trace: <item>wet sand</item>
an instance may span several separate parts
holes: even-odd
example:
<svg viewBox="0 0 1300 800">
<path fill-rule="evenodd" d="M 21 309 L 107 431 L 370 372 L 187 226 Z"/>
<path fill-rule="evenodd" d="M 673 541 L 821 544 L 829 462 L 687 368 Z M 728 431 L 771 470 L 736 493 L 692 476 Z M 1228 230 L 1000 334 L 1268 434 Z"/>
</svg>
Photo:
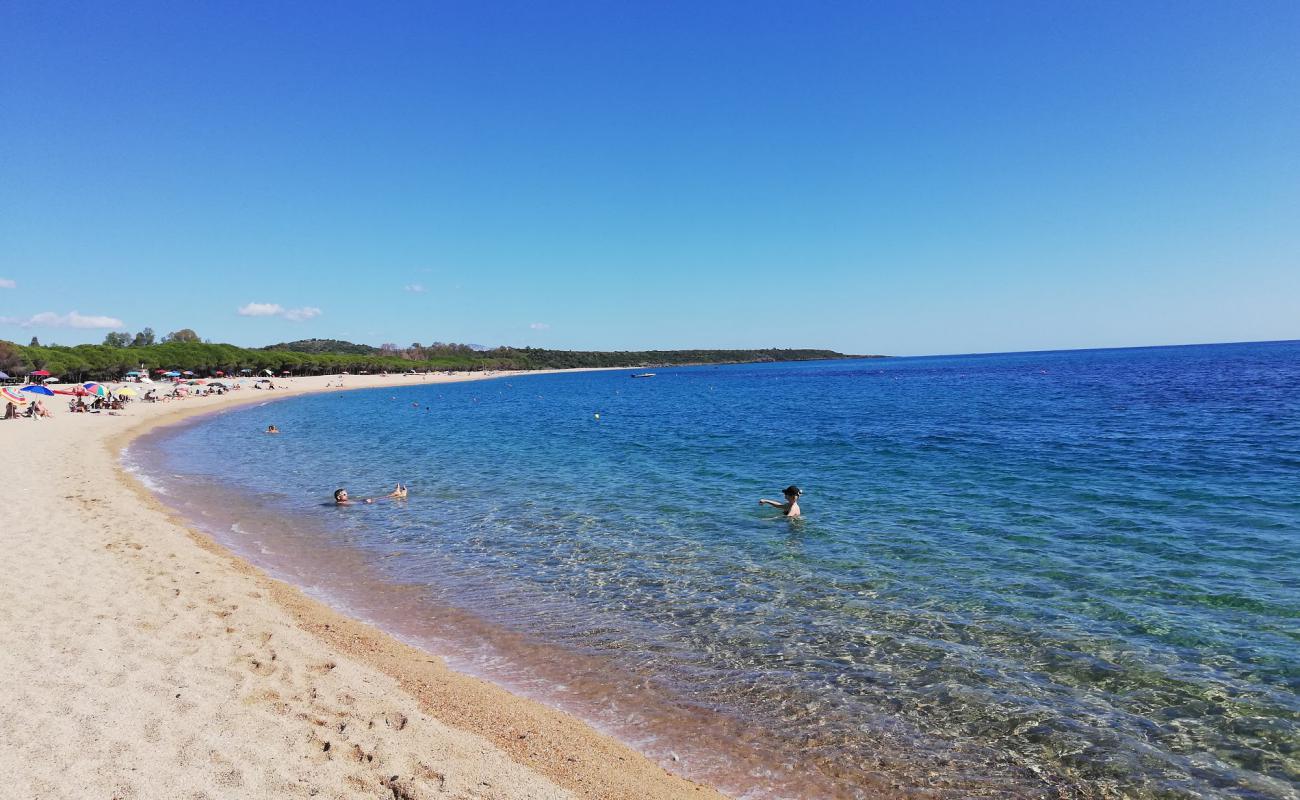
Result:
<svg viewBox="0 0 1300 800">
<path fill-rule="evenodd" d="M 150 429 L 198 414 L 330 388 L 338 378 L 293 378 L 276 392 L 250 390 L 150 405 L 137 401 L 118 414 L 70 414 L 62 402 L 49 402 L 56 418 L 0 422 L 0 450 L 5 453 L 7 520 L 0 530 L 0 624 L 6 635 L 0 654 L 0 732 L 11 745 L 0 752 L 0 782 L 13 797 L 196 798 L 324 797 L 605 798 L 722 797 L 710 788 L 690 783 L 570 716 L 447 668 L 441 660 L 321 604 L 242 561 L 168 511 L 117 464 L 121 447 Z M 347 389 L 415 384 L 418 376 L 348 376 Z"/>
</svg>

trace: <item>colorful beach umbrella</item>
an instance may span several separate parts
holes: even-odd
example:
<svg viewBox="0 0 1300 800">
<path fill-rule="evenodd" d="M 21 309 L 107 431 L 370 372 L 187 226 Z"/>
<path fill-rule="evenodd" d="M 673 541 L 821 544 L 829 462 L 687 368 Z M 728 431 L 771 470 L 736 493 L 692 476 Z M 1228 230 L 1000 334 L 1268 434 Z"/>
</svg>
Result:
<svg viewBox="0 0 1300 800">
<path fill-rule="evenodd" d="M 5 387 L 0 387 L 0 398 L 18 404 L 27 404 L 28 398 L 17 392 Z"/>
<path fill-rule="evenodd" d="M 19 391 L 48 396 L 53 396 L 54 392 L 45 386 L 33 385 L 22 387 Z"/>
<path fill-rule="evenodd" d="M 51 373 L 45 370 L 39 370 L 28 373 L 33 376 L 41 377 L 45 377 L 50 376 Z"/>
</svg>

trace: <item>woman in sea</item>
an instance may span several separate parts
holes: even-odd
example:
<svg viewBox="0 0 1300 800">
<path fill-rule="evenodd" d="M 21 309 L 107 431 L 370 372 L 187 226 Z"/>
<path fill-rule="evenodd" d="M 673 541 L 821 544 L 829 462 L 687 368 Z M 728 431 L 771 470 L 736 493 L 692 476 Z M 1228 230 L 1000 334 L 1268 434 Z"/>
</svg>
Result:
<svg viewBox="0 0 1300 800">
<path fill-rule="evenodd" d="M 802 495 L 802 491 L 796 486 L 792 485 L 783 490 L 784 502 L 780 502 L 767 499 L 759 499 L 760 505 L 766 505 L 781 509 L 786 517 L 801 517 L 801 512 L 798 503 L 798 498 Z"/>
<path fill-rule="evenodd" d="M 334 496 L 334 501 L 336 505 L 352 505 L 361 502 L 367 504 L 373 503 L 377 499 L 403 499 L 407 497 L 407 488 L 403 485 L 399 483 L 393 491 L 382 498 L 365 498 L 360 501 L 350 499 L 347 490 L 342 488 L 335 491 Z"/>
</svg>

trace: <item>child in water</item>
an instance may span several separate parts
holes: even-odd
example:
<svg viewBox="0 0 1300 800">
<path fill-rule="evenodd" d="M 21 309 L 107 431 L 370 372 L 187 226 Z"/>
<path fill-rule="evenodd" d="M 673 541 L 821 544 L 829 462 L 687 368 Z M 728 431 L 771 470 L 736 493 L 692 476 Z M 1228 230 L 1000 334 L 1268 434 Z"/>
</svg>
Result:
<svg viewBox="0 0 1300 800">
<path fill-rule="evenodd" d="M 336 505 L 349 505 L 356 504 L 358 501 L 350 499 L 346 489 L 340 488 L 334 492 L 334 500 Z M 407 488 L 403 485 L 399 483 L 392 492 L 380 499 L 403 499 L 407 497 Z M 359 501 L 368 504 L 375 502 L 376 498 L 365 498 Z"/>
<path fill-rule="evenodd" d="M 781 509 L 786 517 L 801 517 L 801 512 L 798 503 L 798 499 L 803 493 L 797 486 L 791 485 L 782 492 L 785 499 L 784 503 L 766 499 L 759 499 L 760 505 L 766 505 Z"/>
</svg>

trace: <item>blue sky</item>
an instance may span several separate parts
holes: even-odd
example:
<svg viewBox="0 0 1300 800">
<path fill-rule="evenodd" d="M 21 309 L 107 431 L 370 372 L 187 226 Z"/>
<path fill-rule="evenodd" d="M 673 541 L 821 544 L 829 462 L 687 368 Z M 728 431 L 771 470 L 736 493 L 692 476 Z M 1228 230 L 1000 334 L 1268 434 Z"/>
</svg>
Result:
<svg viewBox="0 0 1300 800">
<path fill-rule="evenodd" d="M 4 5 L 0 7 L 0 339 L 97 343 L 108 329 L 194 329 L 207 338 L 250 346 L 313 336 L 368 342 L 458 341 L 587 349 L 782 346 L 915 354 L 1299 338 L 1300 326 L 1300 2 L 968 3 L 145 3 Z"/>
</svg>

